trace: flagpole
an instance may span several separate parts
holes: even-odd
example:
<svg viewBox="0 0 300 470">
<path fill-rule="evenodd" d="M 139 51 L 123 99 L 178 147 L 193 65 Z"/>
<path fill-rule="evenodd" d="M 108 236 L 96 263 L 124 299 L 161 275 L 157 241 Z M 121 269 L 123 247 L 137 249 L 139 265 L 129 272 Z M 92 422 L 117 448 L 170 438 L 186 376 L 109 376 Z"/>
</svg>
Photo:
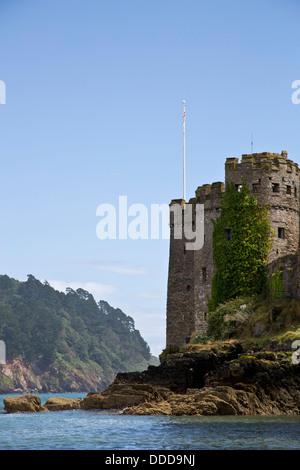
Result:
<svg viewBox="0 0 300 470">
<path fill-rule="evenodd" d="M 185 172 L 185 100 L 183 100 L 183 198 L 185 202 L 186 196 L 186 191 Z"/>
</svg>

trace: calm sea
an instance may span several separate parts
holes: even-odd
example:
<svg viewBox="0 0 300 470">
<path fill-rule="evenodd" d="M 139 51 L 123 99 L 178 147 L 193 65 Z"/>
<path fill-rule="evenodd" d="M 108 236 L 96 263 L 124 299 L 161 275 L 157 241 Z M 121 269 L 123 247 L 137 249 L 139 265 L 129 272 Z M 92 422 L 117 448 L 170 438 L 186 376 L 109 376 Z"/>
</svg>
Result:
<svg viewBox="0 0 300 470">
<path fill-rule="evenodd" d="M 130 416 L 122 415 L 118 412 L 107 412 L 92 410 L 87 411 L 83 410 L 63 411 L 59 412 L 8 414 L 3 410 L 3 397 L 8 395 L 0 395 L 0 450 L 117 450 L 121 451 L 136 450 L 243 450 L 300 450 L 300 416 L 282 416 L 192 417 L 146 416 Z M 85 397 L 85 394 L 59 394 L 59 396 L 74 397 Z M 53 395 L 40 394 L 42 404 Z"/>
</svg>

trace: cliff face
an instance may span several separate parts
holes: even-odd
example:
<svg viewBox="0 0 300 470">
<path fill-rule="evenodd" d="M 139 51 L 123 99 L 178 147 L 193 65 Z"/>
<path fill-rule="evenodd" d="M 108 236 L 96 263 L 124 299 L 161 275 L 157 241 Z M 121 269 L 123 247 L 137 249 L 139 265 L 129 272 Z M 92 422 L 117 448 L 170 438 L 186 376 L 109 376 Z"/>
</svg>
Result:
<svg viewBox="0 0 300 470">
<path fill-rule="evenodd" d="M 25 364 L 19 360 L 12 360 L 3 365 L 0 365 L 0 393 L 3 394 L 15 392 L 53 393 L 76 392 L 101 391 L 111 383 L 102 379 L 99 370 L 89 371 L 84 372 L 73 368 L 65 369 L 52 365 L 42 371 L 34 364 Z"/>
</svg>

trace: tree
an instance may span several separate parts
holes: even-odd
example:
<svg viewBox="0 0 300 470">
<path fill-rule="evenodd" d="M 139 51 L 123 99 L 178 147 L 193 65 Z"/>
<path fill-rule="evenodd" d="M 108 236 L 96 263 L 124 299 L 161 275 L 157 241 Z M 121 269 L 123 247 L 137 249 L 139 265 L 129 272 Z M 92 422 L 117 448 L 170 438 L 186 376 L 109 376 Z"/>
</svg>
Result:
<svg viewBox="0 0 300 470">
<path fill-rule="evenodd" d="M 135 328 L 134 320 L 119 309 L 115 309 L 106 302 L 102 301 L 97 304 L 92 295 L 83 289 L 74 290 L 68 287 L 66 294 L 56 290 L 46 283 L 39 282 L 33 275 L 28 275 L 28 280 L 24 282 L 17 281 L 6 276 L 0 276 L 0 339 L 6 343 L 7 360 L 18 359 L 46 368 L 62 359 L 66 367 L 75 369 L 81 367 L 86 371 L 101 368 L 105 380 L 111 381 L 118 371 L 139 370 L 145 368 L 145 360 L 149 360 L 151 356 L 149 347 Z"/>
<path fill-rule="evenodd" d="M 234 184 L 226 184 L 226 190 L 222 201 L 220 217 L 213 221 L 213 259 L 216 270 L 212 283 L 211 299 L 209 301 L 209 307 L 211 311 L 221 303 L 238 296 L 256 294 L 266 291 L 268 278 L 267 261 L 269 251 L 271 247 L 271 230 L 268 218 L 268 207 L 260 206 L 256 197 L 252 195 L 244 179 L 242 186 L 238 192 Z"/>
</svg>

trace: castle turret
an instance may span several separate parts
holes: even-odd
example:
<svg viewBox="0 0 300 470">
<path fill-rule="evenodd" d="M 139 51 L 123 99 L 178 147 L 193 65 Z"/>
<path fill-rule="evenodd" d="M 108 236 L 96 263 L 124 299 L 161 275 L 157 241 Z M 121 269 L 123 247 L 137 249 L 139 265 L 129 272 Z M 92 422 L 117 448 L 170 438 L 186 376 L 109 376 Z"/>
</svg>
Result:
<svg viewBox="0 0 300 470">
<path fill-rule="evenodd" d="M 198 204 L 202 204 L 204 208 L 204 244 L 199 250 L 186 250 L 186 240 L 184 236 L 181 218 L 175 223 L 172 213 L 170 220 L 170 250 L 167 307 L 167 348 L 173 346 L 182 347 L 188 342 L 192 333 L 205 333 L 207 326 L 207 301 L 211 294 L 211 283 L 215 271 L 212 246 L 213 222 L 220 214 L 221 203 L 225 188 L 223 183 L 219 182 L 198 187 L 194 198 L 186 204 L 184 200 L 172 200 L 171 205 L 181 206 L 182 216 L 190 204 L 193 208 Z M 269 206 L 269 219 L 273 236 L 273 244 L 269 254 L 269 264 L 288 255 L 293 255 L 299 253 L 299 170 L 298 165 L 288 158 L 287 152 L 283 150 L 282 154 L 265 152 L 242 155 L 241 162 L 236 158 L 227 158 L 225 165 L 225 184 L 234 183 L 238 192 L 244 180 L 261 205 Z M 181 237 L 174 236 L 177 230 L 181 231 Z"/>
<path fill-rule="evenodd" d="M 185 215 L 187 212 L 187 203 L 182 199 L 178 200 L 173 200 L 170 205 L 170 244 L 168 285 L 167 308 L 167 348 L 174 346 L 183 346 L 187 344 L 191 335 L 195 330 L 194 286 L 194 250 L 186 250 L 186 240 L 184 234 L 183 223 Z"/>
</svg>

